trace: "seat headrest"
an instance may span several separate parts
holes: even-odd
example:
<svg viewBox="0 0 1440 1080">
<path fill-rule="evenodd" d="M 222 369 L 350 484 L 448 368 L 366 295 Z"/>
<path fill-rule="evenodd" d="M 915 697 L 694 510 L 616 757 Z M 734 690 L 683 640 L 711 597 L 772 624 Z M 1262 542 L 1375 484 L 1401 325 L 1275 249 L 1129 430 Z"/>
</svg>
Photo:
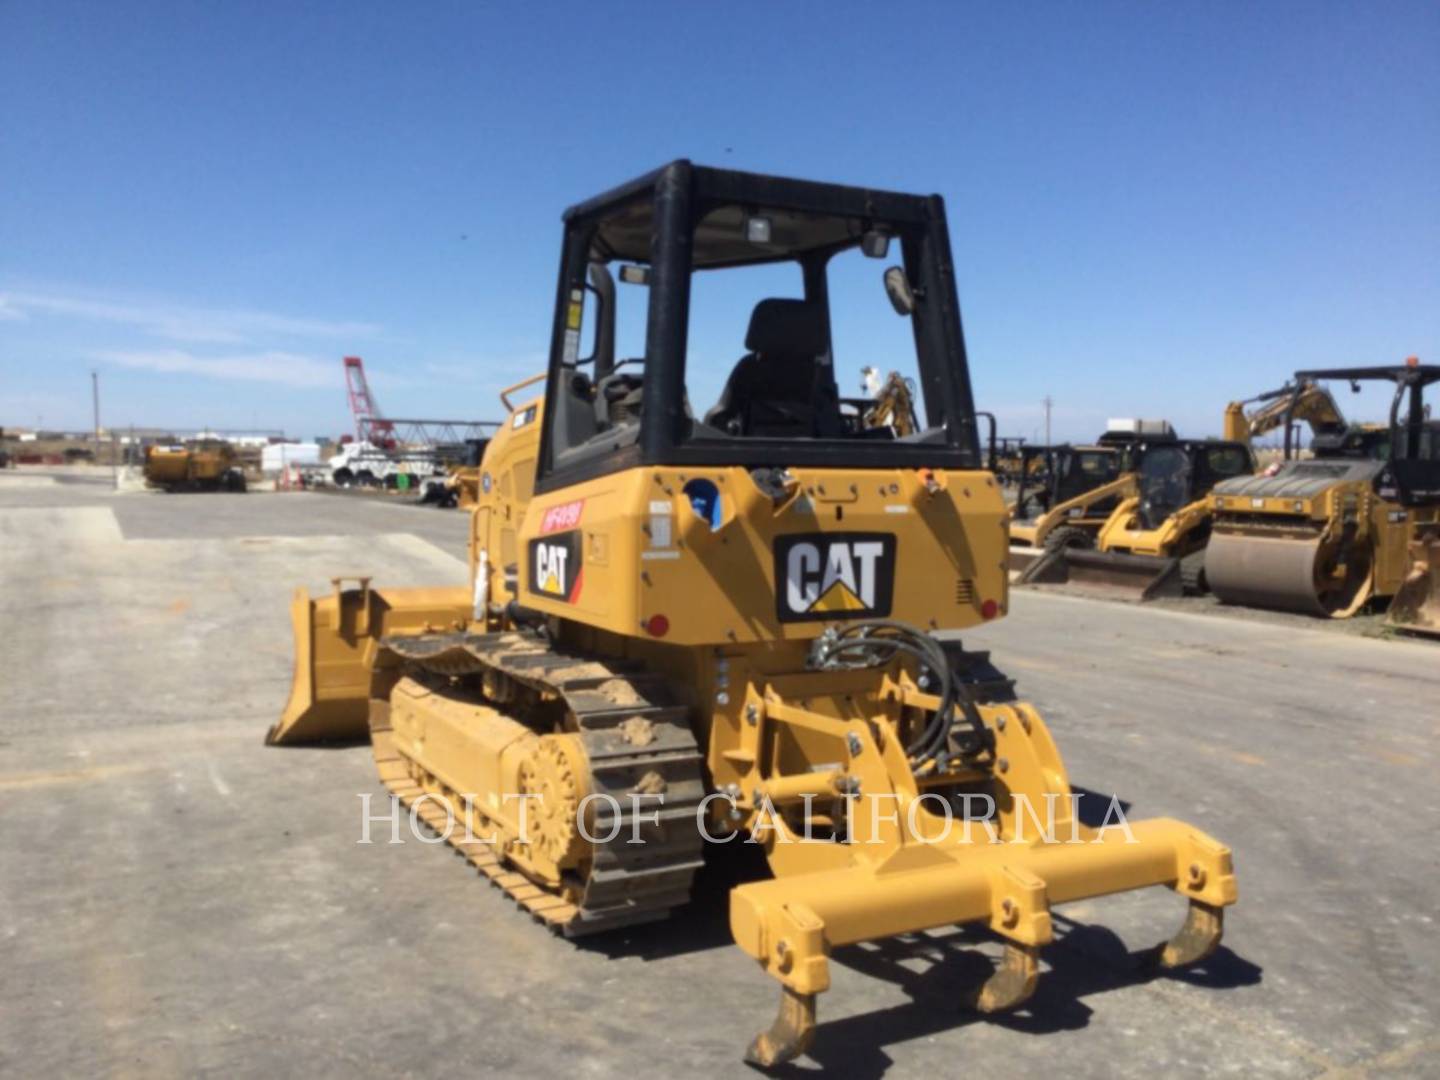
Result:
<svg viewBox="0 0 1440 1080">
<path fill-rule="evenodd" d="M 818 356 L 827 350 L 826 329 L 820 306 L 802 300 L 770 298 L 760 301 L 753 310 L 745 340 L 745 348 L 751 352 L 766 355 L 793 355 Z"/>
</svg>

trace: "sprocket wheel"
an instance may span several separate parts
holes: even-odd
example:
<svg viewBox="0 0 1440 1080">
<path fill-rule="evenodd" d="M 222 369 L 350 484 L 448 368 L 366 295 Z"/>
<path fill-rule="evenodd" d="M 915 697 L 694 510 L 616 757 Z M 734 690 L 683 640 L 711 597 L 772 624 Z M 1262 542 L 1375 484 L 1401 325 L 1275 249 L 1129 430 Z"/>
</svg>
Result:
<svg viewBox="0 0 1440 1080">
<path fill-rule="evenodd" d="M 587 766 L 584 753 L 577 739 L 569 735 L 546 735 L 539 738 L 532 753 L 519 767 L 519 793 L 528 797 L 525 806 L 528 843 L 535 856 L 561 869 L 571 868 L 577 863 L 586 846 L 578 828 L 577 813 L 586 789 Z"/>
</svg>

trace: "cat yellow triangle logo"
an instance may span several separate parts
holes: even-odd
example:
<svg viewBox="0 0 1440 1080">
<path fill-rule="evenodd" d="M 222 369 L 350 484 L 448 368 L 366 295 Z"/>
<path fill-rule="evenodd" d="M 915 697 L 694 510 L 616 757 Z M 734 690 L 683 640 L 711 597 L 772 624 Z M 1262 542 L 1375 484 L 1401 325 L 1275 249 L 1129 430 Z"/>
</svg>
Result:
<svg viewBox="0 0 1440 1080">
<path fill-rule="evenodd" d="M 563 590 L 558 578 L 553 572 L 546 578 L 545 578 L 541 587 L 542 591 L 554 594 L 561 594 Z"/>
<path fill-rule="evenodd" d="M 865 610 L 866 606 L 844 583 L 837 581 L 810 606 L 809 612 L 835 612 Z"/>
</svg>

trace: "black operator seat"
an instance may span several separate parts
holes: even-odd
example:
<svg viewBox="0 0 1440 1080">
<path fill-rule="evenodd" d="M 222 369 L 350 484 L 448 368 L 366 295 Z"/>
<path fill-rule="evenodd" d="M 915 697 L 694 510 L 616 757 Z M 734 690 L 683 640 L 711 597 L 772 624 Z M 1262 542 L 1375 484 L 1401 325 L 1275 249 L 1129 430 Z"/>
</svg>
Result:
<svg viewBox="0 0 1440 1080">
<path fill-rule="evenodd" d="M 737 362 L 715 406 L 705 415 L 705 423 L 733 435 L 812 437 L 837 437 L 843 432 L 837 390 L 829 363 L 820 363 L 828 354 L 828 334 L 822 306 L 802 300 L 770 298 L 760 301 L 753 310 L 745 340 L 747 354 Z"/>
</svg>

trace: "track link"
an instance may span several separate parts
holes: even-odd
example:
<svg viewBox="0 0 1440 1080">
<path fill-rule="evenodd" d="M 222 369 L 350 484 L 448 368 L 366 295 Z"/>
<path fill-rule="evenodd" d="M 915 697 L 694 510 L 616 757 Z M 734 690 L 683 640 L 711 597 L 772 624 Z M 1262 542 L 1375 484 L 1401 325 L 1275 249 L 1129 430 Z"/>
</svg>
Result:
<svg viewBox="0 0 1440 1080">
<path fill-rule="evenodd" d="M 536 884 L 507 863 L 492 844 L 465 838 L 464 830 L 446 828 L 452 820 L 434 799 L 421 801 L 414 814 L 535 919 L 571 938 L 665 918 L 673 908 L 688 902 L 692 878 L 703 861 L 696 815 L 705 792 L 701 755 L 690 726 L 689 710 L 666 680 L 621 661 L 558 650 L 528 634 L 505 632 L 490 634 L 437 634 L 385 639 L 381 644 L 414 668 L 441 675 L 500 675 L 564 703 L 590 763 L 589 792 L 610 795 L 621 808 L 618 816 L 605 810 L 593 822 L 593 836 L 613 838 L 594 845 L 590 871 L 574 900 Z M 395 749 L 387 701 L 372 700 L 370 711 L 371 743 L 381 781 L 407 808 L 428 791 L 411 774 L 411 763 Z M 635 802 L 631 794 L 661 796 Z"/>
</svg>

